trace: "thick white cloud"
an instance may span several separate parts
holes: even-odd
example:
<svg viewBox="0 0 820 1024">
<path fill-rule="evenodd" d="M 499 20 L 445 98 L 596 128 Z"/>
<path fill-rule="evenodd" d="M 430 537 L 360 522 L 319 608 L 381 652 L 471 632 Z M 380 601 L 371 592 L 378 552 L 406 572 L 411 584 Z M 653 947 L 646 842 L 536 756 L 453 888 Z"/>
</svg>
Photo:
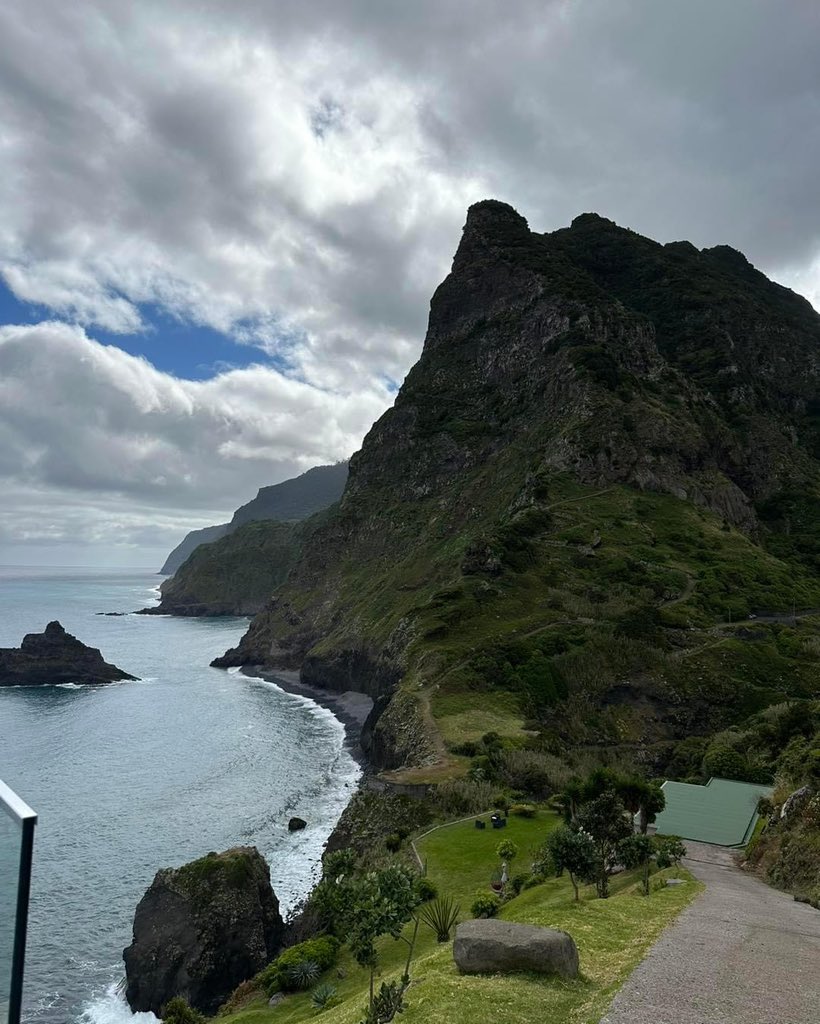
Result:
<svg viewBox="0 0 820 1024">
<path fill-rule="evenodd" d="M 820 9 L 810 3 L 774 4 L 765 0 L 531 0 L 414 0 L 140 0 L 5 0 L 0 14 L 0 274 L 20 299 L 43 304 L 61 319 L 125 334 L 142 328 L 147 302 L 184 321 L 208 326 L 283 359 L 292 377 L 312 386 L 290 404 L 279 396 L 291 383 L 259 369 L 224 378 L 203 392 L 169 380 L 165 394 L 196 396 L 199 411 L 226 403 L 213 483 L 181 466 L 199 464 L 196 429 L 182 430 L 183 415 L 147 415 L 139 447 L 114 431 L 111 446 L 83 465 L 35 417 L 0 461 L 18 480 L 40 473 L 38 486 L 107 495 L 120 459 L 127 469 L 118 489 L 151 507 L 230 508 L 214 496 L 237 475 L 255 485 L 271 481 L 289 460 L 296 468 L 339 449 L 325 437 L 325 421 L 358 404 L 363 415 L 337 429 L 354 447 L 388 380 L 400 380 L 419 352 L 429 296 L 449 265 L 468 203 L 488 195 L 511 201 L 541 230 L 561 226 L 583 210 L 595 210 L 662 240 L 689 238 L 699 245 L 732 243 L 760 267 L 817 301 L 820 290 L 820 118 Z M 72 421 L 83 442 L 101 432 L 94 407 Z M 261 424 L 281 401 L 297 418 L 281 415 Z M 237 420 L 236 406 L 257 410 Z M 174 430 L 174 443 L 154 423 Z M 361 388 L 361 402 L 344 397 Z"/>
<path fill-rule="evenodd" d="M 328 392 L 261 366 L 232 370 L 205 381 L 180 380 L 156 370 L 144 360 L 92 340 L 82 329 L 53 321 L 32 326 L 0 327 L 0 473 L 5 494 L 0 513 L 0 543 L 145 545 L 166 538 L 173 542 L 189 528 L 220 520 L 264 484 L 294 476 L 310 466 L 346 458 L 357 447 L 364 432 L 389 401 L 386 390 L 365 385 L 354 393 Z"/>
</svg>

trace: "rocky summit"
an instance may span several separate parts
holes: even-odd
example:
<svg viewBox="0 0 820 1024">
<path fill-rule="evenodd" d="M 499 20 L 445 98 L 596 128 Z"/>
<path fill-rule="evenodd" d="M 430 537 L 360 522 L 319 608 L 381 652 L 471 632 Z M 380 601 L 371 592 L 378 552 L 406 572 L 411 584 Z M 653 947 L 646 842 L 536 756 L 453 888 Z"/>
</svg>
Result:
<svg viewBox="0 0 820 1024">
<path fill-rule="evenodd" d="M 137 678 L 104 661 L 100 650 L 87 646 L 66 631 L 59 621 L 51 621 L 43 632 L 27 634 L 22 641 L 20 648 L 0 649 L 0 686 L 20 686 L 51 685 L 63 683 L 90 684 L 101 684 L 123 680 L 133 680 Z"/>
<path fill-rule="evenodd" d="M 560 751 L 564 745 L 614 750 L 661 770 L 686 737 L 710 735 L 773 703 L 816 694 L 820 596 L 820 399 L 820 318 L 803 298 L 767 279 L 729 246 L 700 250 L 685 241 L 660 245 L 595 214 L 583 214 L 567 228 L 541 235 L 507 204 L 487 200 L 470 208 L 451 272 L 433 295 L 423 354 L 352 460 L 343 498 L 306 542 L 287 579 L 253 621 L 241 644 L 215 663 L 300 668 L 305 682 L 335 689 L 360 689 L 378 698 L 379 718 L 367 727 L 372 760 L 382 769 L 461 772 L 482 733 L 493 731 Z"/>
</svg>

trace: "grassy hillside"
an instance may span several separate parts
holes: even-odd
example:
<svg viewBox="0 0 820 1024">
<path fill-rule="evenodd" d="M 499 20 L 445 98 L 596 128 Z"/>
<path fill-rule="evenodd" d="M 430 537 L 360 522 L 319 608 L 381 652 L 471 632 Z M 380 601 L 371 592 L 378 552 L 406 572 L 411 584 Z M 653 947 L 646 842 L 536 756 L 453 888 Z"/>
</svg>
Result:
<svg viewBox="0 0 820 1024">
<path fill-rule="evenodd" d="M 413 979 L 402 1021 L 448 1023 L 462 1019 L 525 1022 L 544 1019 L 557 1023 L 597 1022 L 617 990 L 663 928 L 694 898 L 700 888 L 681 868 L 656 874 L 654 891 L 647 898 L 640 894 L 637 878 L 632 872 L 613 880 L 613 896 L 606 901 L 593 898 L 593 890 L 582 890 L 582 902 L 575 904 L 567 878 L 551 879 L 526 890 L 502 908 L 503 919 L 569 930 L 577 942 L 581 958 L 581 978 L 571 982 L 530 975 L 460 976 L 452 959 L 452 943 L 439 945 L 428 928 L 421 930 L 412 972 Z M 495 850 L 500 832 L 475 830 L 471 820 L 440 829 L 418 843 L 419 853 L 427 861 L 428 877 L 440 891 L 460 900 L 464 920 L 477 889 L 486 889 L 497 862 Z M 337 989 L 336 1003 L 318 1016 L 326 1024 L 354 1024 L 362 1018 L 367 998 L 367 974 L 346 954 L 342 955 L 339 971 L 331 970 L 327 978 Z M 307 994 L 294 994 L 272 1009 L 262 997 L 222 1019 L 233 1024 L 294 1024 L 317 1017 Z M 558 819 L 554 813 L 542 811 L 533 820 L 511 818 L 503 836 L 518 843 L 523 870 Z M 382 980 L 388 980 L 402 971 L 407 947 L 388 938 L 382 941 Z M 661 887 L 664 876 L 671 874 L 687 879 L 684 884 L 673 888 Z"/>
</svg>

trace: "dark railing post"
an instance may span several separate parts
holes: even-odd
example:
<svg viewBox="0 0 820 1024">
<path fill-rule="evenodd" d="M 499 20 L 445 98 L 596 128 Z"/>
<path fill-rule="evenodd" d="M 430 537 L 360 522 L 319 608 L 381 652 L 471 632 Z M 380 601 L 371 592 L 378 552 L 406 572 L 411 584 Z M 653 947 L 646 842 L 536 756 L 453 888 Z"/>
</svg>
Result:
<svg viewBox="0 0 820 1024">
<path fill-rule="evenodd" d="M 11 950 L 11 963 L 0 964 L 0 970 L 8 982 L 8 992 L 0 991 L 0 1004 L 6 997 L 8 1001 L 7 1024 L 19 1024 L 21 1013 L 25 952 L 32 864 L 34 832 L 37 819 L 35 812 L 0 780 L 0 809 L 3 813 L 0 817 L 8 816 L 19 831 L 19 857 L 17 871 L 17 893 L 9 902 L 15 906 Z"/>
</svg>

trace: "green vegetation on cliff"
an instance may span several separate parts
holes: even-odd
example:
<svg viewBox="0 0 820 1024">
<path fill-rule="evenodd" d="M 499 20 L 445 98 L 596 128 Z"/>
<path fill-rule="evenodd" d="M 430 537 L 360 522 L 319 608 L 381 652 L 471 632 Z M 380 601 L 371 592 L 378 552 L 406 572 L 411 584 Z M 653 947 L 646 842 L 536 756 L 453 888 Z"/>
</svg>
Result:
<svg viewBox="0 0 820 1024">
<path fill-rule="evenodd" d="M 806 302 L 757 273 L 738 253 L 722 248 L 700 252 L 685 242 L 662 246 L 590 214 L 558 232 L 541 236 L 504 203 L 486 202 L 472 206 L 451 273 L 434 294 L 424 350 L 388 412 L 374 425 L 352 462 L 341 504 L 305 546 L 292 572 L 236 650 L 217 663 L 262 662 L 301 669 L 306 682 L 390 696 L 369 738 L 371 759 L 382 769 L 403 769 L 404 778 L 437 779 L 473 769 L 465 744 L 497 731 L 508 746 L 564 758 L 574 769 L 583 757 L 642 765 L 647 773 L 661 772 L 684 738 L 729 728 L 772 704 L 817 695 L 820 622 L 817 425 L 820 319 Z"/>
</svg>

